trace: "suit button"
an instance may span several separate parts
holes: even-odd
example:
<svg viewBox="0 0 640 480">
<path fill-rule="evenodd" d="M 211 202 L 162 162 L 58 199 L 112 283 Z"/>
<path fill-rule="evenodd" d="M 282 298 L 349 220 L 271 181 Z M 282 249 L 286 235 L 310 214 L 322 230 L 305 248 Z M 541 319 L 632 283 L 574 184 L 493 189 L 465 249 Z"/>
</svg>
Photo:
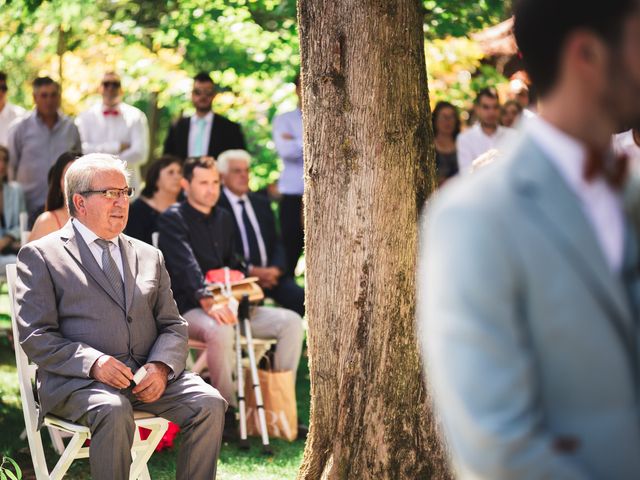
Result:
<svg viewBox="0 0 640 480">
<path fill-rule="evenodd" d="M 127 316 L 127 321 L 128 323 L 132 323 L 133 320 L 131 316 Z"/>
</svg>

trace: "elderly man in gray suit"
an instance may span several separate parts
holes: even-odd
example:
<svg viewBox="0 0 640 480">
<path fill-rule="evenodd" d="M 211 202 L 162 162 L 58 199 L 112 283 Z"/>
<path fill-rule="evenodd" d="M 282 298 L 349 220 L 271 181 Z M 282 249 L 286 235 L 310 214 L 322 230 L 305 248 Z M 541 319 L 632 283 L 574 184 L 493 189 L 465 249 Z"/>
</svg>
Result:
<svg viewBox="0 0 640 480">
<path fill-rule="evenodd" d="M 62 229 L 23 247 L 18 255 L 17 320 L 24 350 L 38 366 L 38 391 L 42 415 L 49 413 L 88 426 L 91 430 L 90 460 L 92 479 L 128 479 L 131 460 L 130 450 L 134 436 L 133 408 L 161 416 L 178 424 L 184 435 L 178 460 L 177 477 L 183 479 L 213 479 L 215 475 L 227 403 L 216 390 L 194 374 L 184 371 L 187 352 L 187 324 L 178 312 L 170 288 L 170 281 L 162 255 L 157 249 L 121 234 L 127 222 L 129 201 L 132 192 L 124 162 L 109 154 L 90 154 L 76 161 L 65 174 L 66 200 L 72 218 Z M 132 382 L 135 372 L 144 366 L 147 375 L 136 386 Z"/>
<path fill-rule="evenodd" d="M 609 154 L 609 140 L 616 126 L 640 119 L 640 10 L 637 0 L 610 0 L 605 3 L 580 0 L 522 0 L 514 3 L 516 39 L 530 75 L 541 96 L 540 119 L 530 120 L 520 141 L 506 158 L 444 188 L 429 207 L 421 250 L 419 324 L 427 375 L 458 478 L 472 479 L 640 479 L 640 382 L 638 356 L 639 263 L 637 238 L 624 211 L 620 187 L 624 177 L 625 161 Z"/>
</svg>

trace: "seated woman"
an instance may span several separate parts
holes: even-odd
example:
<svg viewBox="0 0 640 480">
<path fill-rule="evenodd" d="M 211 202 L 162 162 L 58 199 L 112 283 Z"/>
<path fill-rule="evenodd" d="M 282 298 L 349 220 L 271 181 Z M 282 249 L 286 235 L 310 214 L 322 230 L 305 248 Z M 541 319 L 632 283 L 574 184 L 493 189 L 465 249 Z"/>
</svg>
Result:
<svg viewBox="0 0 640 480">
<path fill-rule="evenodd" d="M 4 274 L 4 267 L 8 264 L 16 262 L 16 254 L 20 247 L 20 240 L 21 236 L 20 227 L 20 213 L 26 212 L 26 206 L 23 192 L 19 184 L 15 182 L 8 182 L 7 178 L 8 174 L 8 169 L 9 153 L 8 149 L 0 145 L 0 263 L 1 273 Z"/>
<path fill-rule="evenodd" d="M 32 241 L 58 230 L 66 224 L 70 217 L 64 199 L 64 176 L 69 166 L 82 155 L 77 152 L 66 152 L 59 156 L 55 163 L 48 172 L 48 193 L 45 205 L 45 211 L 38 216 L 34 224 L 28 240 Z"/>
<path fill-rule="evenodd" d="M 164 155 L 154 162 L 149 168 L 145 177 L 145 185 L 139 197 L 130 206 L 128 222 L 124 233 L 152 245 L 152 234 L 157 231 L 156 222 L 159 215 L 178 200 L 181 190 L 180 181 L 182 177 L 182 168 L 180 159 L 169 155 Z"/>
</svg>

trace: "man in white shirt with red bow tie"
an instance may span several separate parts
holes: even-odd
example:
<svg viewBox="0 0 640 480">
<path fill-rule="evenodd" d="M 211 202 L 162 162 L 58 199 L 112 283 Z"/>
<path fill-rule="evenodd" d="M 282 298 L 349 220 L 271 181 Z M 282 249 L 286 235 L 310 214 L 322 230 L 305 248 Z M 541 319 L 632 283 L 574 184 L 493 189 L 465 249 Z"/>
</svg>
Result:
<svg viewBox="0 0 640 480">
<path fill-rule="evenodd" d="M 149 152 L 149 135 L 147 119 L 144 113 L 137 108 L 122 102 L 122 88 L 120 76 L 114 72 L 107 72 L 103 76 L 99 90 L 103 101 L 96 104 L 78 116 L 76 122 L 82 141 L 82 150 L 84 154 L 95 153 L 106 153 L 117 155 L 126 162 L 132 172 L 131 185 L 138 188 L 141 180 L 140 167 L 146 162 Z"/>
</svg>

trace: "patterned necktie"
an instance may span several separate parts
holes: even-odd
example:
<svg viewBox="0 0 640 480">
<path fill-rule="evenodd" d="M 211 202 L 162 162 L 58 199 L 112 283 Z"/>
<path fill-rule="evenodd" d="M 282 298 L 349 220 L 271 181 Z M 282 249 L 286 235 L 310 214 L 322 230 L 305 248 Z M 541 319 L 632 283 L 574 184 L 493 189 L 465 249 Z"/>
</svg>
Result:
<svg viewBox="0 0 640 480">
<path fill-rule="evenodd" d="M 102 268 L 105 275 L 113 287 L 119 302 L 123 306 L 125 305 L 124 298 L 124 283 L 122 277 L 114 259 L 113 258 L 110 252 L 110 248 L 111 242 L 103 239 L 96 239 L 95 243 L 99 245 L 102 249 Z"/>
<path fill-rule="evenodd" d="M 238 203 L 242 208 L 242 218 L 245 230 L 249 248 L 249 258 L 247 259 L 250 264 L 256 266 L 262 266 L 261 256 L 256 233 L 248 216 L 244 200 L 239 200 Z"/>
</svg>

